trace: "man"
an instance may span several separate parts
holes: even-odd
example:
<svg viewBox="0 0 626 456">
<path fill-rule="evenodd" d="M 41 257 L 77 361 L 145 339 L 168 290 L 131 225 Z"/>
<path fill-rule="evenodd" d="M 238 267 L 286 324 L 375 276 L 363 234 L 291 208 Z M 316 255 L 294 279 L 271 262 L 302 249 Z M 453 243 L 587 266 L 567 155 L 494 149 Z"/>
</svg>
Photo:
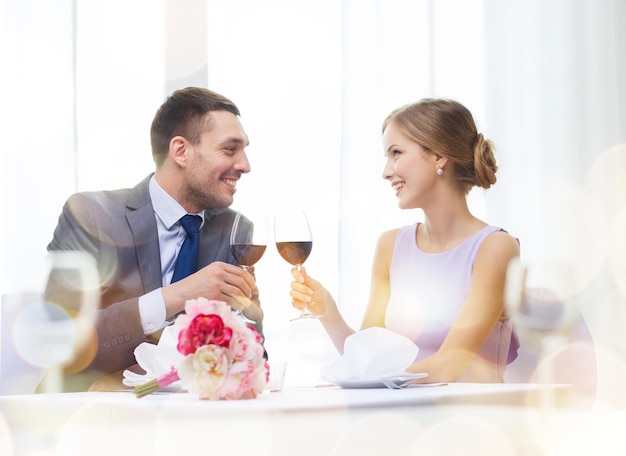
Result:
<svg viewBox="0 0 626 456">
<path fill-rule="evenodd" d="M 157 111 L 151 127 L 151 147 L 157 170 L 132 189 L 80 193 L 72 195 L 65 204 L 48 250 L 83 250 L 93 255 L 98 265 L 101 281 L 101 301 L 96 322 L 97 346 L 92 346 L 88 361 L 89 368 L 105 373 L 115 372 L 135 364 L 134 349 L 142 342 L 157 339 L 160 332 L 176 314 L 183 310 L 186 300 L 201 297 L 225 301 L 235 309 L 244 308 L 245 315 L 257 322 L 257 328 L 260 332 L 263 316 L 258 299 L 258 290 L 253 276 L 238 266 L 229 248 L 229 236 L 236 212 L 229 209 L 240 177 L 251 170 L 245 150 L 249 140 L 240 122 L 238 108 L 226 97 L 202 88 L 189 87 L 174 92 Z M 201 216 L 198 271 L 172 284 L 177 257 L 187 234 L 180 221 L 185 214 Z"/>
</svg>

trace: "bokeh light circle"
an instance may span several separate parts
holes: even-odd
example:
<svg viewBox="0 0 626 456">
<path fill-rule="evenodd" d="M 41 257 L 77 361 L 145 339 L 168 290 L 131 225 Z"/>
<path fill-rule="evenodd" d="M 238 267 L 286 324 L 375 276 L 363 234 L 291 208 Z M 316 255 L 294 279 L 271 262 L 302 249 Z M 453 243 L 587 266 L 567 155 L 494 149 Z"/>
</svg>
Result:
<svg viewBox="0 0 626 456">
<path fill-rule="evenodd" d="M 26 306 L 15 319 L 13 334 L 15 346 L 18 352 L 26 361 L 35 366 L 48 367 L 62 364 L 72 356 L 76 339 L 76 330 L 72 317 L 59 305 L 47 302 L 38 302 Z"/>
</svg>

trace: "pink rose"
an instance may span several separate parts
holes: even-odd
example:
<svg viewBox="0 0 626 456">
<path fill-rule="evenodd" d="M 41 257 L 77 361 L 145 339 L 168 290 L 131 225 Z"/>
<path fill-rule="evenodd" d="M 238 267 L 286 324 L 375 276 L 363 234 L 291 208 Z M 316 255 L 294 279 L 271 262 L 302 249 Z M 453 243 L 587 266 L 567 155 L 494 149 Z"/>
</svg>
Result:
<svg viewBox="0 0 626 456">
<path fill-rule="evenodd" d="M 233 362 L 229 371 L 228 377 L 220 388 L 218 392 L 224 399 L 243 399 L 254 398 L 262 391 L 265 384 L 264 375 L 262 375 L 263 385 L 258 391 L 256 390 L 257 380 L 255 377 L 255 364 L 251 361 Z"/>
<path fill-rule="evenodd" d="M 265 363 L 257 364 L 251 362 L 249 365 L 249 370 L 247 371 L 247 375 L 245 381 L 244 380 L 245 387 L 252 397 L 255 397 L 262 393 L 266 384 L 268 380 L 269 374 L 269 370 Z"/>
<path fill-rule="evenodd" d="M 230 341 L 229 347 L 235 361 L 242 361 L 258 357 L 263 355 L 263 350 L 261 345 L 257 342 L 256 331 L 245 330 L 247 331 L 234 333 Z"/>
<path fill-rule="evenodd" d="M 185 313 L 192 318 L 200 314 L 209 314 L 216 313 L 216 301 L 212 301 L 202 297 L 186 301 L 185 306 Z"/>
<path fill-rule="evenodd" d="M 197 314 L 191 321 L 188 327 L 181 329 L 178 336 L 178 343 L 177 347 L 178 351 L 184 355 L 192 354 L 199 348 L 205 345 L 217 345 L 223 347 L 228 347 L 233 334 L 232 328 L 224 326 L 224 322 L 220 316 L 215 314 L 206 315 L 202 314 Z"/>
</svg>

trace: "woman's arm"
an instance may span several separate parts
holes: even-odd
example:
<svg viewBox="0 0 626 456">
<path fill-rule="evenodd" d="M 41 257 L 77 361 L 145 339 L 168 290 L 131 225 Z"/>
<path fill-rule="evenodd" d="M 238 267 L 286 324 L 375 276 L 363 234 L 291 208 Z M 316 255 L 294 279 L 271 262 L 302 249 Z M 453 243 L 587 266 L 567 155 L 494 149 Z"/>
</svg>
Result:
<svg viewBox="0 0 626 456">
<path fill-rule="evenodd" d="M 468 295 L 453 325 L 440 348 L 436 353 L 413 364 L 407 370 L 411 372 L 426 372 L 430 375 L 422 382 L 452 382 L 457 380 L 464 372 L 498 321 L 505 315 L 504 292 L 506 273 L 510 259 L 519 256 L 519 245 L 516 239 L 504 232 L 496 232 L 487 237 L 480 247 L 473 269 Z"/>
<path fill-rule="evenodd" d="M 343 353 L 345 339 L 355 332 L 344 320 L 331 294 L 323 287 L 321 283 L 309 276 L 304 268 L 300 271 L 293 267 L 292 274 L 295 280 L 292 284 L 290 293 L 294 307 L 300 310 L 306 305 L 312 312 L 324 315 L 320 320 L 340 354 Z M 369 301 L 363 320 L 362 329 L 373 326 L 384 326 L 384 320 L 386 305 L 389 295 L 389 281 L 388 274 L 391 255 L 397 230 L 381 235 L 375 252 L 372 271 L 372 280 Z"/>
<path fill-rule="evenodd" d="M 386 232 L 381 235 L 378 240 L 373 260 L 369 301 L 361 325 L 361 329 L 377 326 L 384 327 L 386 310 L 390 295 L 389 274 L 393 250 L 399 229 L 395 229 Z"/>
<path fill-rule="evenodd" d="M 306 306 L 312 313 L 323 316 L 320 319 L 338 351 L 343 354 L 344 341 L 347 337 L 355 332 L 345 321 L 339 311 L 335 301 L 328 290 L 318 281 L 308 275 L 306 270 L 303 266 L 300 271 L 296 268 L 292 268 L 291 272 L 295 280 L 291 284 L 291 289 L 292 305 L 300 311 Z"/>
</svg>

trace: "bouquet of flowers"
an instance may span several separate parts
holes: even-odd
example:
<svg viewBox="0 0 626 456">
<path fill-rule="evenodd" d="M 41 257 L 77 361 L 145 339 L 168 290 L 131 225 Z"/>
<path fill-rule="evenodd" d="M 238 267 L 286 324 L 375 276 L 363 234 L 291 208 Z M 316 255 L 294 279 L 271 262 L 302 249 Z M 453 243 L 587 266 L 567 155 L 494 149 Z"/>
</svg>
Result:
<svg viewBox="0 0 626 456">
<path fill-rule="evenodd" d="M 269 378 L 269 367 L 265 359 L 261 336 L 257 331 L 232 312 L 230 306 L 223 302 L 202 298 L 186 301 L 185 313 L 178 316 L 173 324 L 178 334 L 177 349 L 184 357 L 178 366 L 172 366 L 171 370 L 157 378 L 133 389 L 137 397 L 141 397 L 164 388 L 180 379 L 182 388 L 202 399 L 216 400 L 225 399 L 245 399 L 257 397 L 263 390 Z"/>
</svg>

